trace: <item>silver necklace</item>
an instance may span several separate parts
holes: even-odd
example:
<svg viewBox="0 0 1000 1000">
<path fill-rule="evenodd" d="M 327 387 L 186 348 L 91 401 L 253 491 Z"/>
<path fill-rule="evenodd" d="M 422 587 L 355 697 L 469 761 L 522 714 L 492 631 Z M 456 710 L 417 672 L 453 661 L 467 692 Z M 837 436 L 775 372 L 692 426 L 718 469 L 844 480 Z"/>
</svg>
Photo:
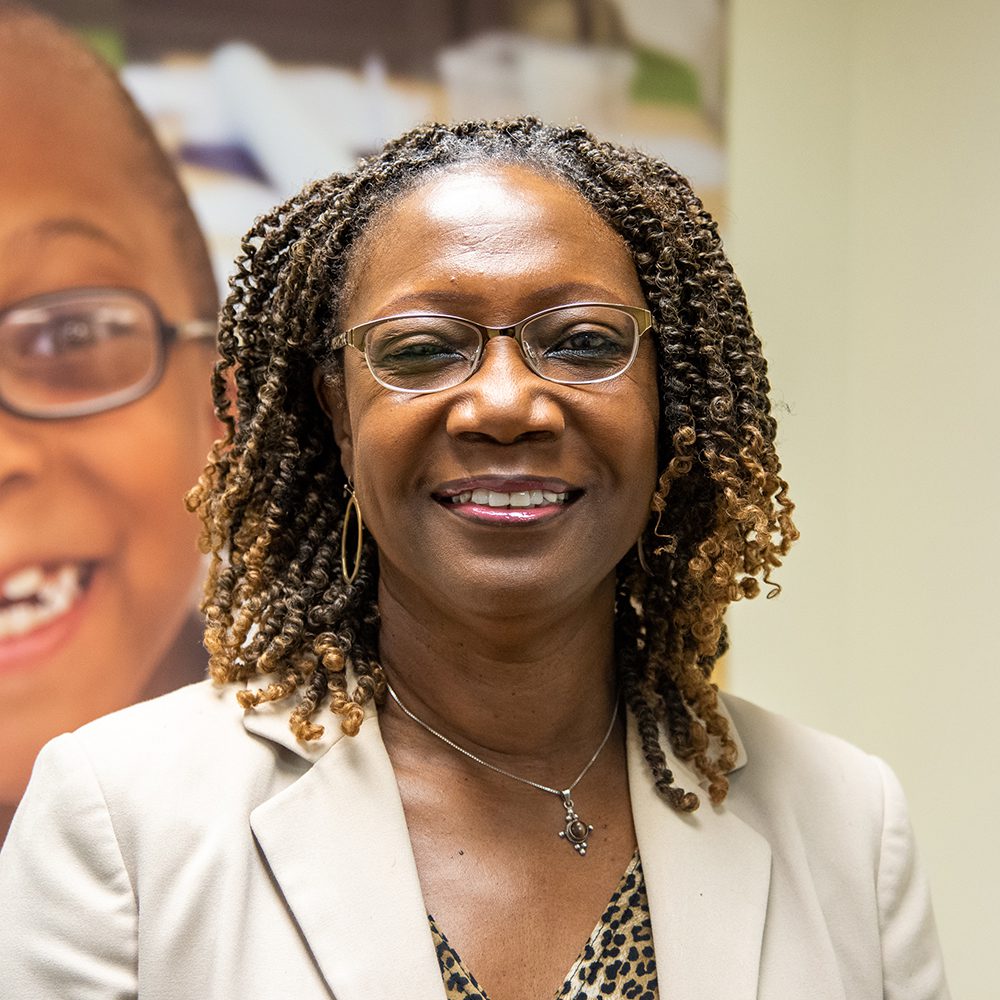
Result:
<svg viewBox="0 0 1000 1000">
<path fill-rule="evenodd" d="M 597 760 L 611 736 L 618 713 L 618 701 L 616 697 L 613 713 L 606 733 L 593 755 L 572 783 L 562 790 L 542 784 L 514 774 L 479 757 L 456 743 L 435 729 L 411 712 L 401 701 L 390 684 L 386 682 L 388 693 L 405 715 L 435 737 L 473 761 L 489 769 L 514 780 L 559 797 L 565 811 L 564 829 L 559 832 L 559 837 L 566 840 L 582 857 L 587 853 L 589 835 L 594 830 L 593 826 L 585 823 L 575 811 L 571 793 Z"/>
</svg>

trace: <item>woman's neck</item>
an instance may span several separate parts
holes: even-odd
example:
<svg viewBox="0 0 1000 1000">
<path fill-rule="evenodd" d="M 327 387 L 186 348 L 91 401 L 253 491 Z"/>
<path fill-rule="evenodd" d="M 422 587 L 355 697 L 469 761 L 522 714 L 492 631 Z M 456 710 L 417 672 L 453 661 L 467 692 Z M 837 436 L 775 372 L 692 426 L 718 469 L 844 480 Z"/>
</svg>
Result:
<svg viewBox="0 0 1000 1000">
<path fill-rule="evenodd" d="M 554 762 L 579 760 L 582 752 L 591 753 L 606 730 L 616 695 L 614 656 L 613 580 L 572 607 L 544 607 L 538 614 L 490 615 L 485 608 L 472 613 L 456 608 L 427 607 L 385 584 L 380 587 L 380 656 L 390 683 L 402 702 L 415 716 L 471 751 L 531 776 L 532 762 L 544 762 L 548 774 Z M 413 736 L 414 724 L 389 699 L 382 714 L 382 727 L 389 740 L 398 734 Z"/>
</svg>

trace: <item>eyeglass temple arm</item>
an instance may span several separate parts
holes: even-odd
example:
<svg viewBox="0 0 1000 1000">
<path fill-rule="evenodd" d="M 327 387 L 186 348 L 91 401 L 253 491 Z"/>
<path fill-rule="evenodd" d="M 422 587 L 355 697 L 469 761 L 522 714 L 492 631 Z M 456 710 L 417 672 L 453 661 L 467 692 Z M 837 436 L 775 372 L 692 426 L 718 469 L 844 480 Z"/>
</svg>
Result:
<svg viewBox="0 0 1000 1000">
<path fill-rule="evenodd" d="M 171 328 L 175 337 L 180 341 L 207 339 L 216 337 L 218 326 L 215 321 L 205 320 L 193 320 L 173 325 Z"/>
</svg>

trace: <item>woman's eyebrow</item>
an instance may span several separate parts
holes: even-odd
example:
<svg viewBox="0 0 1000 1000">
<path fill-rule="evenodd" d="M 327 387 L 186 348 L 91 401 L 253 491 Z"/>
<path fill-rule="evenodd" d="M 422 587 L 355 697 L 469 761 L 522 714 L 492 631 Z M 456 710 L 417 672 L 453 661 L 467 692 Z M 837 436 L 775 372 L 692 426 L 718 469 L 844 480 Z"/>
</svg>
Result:
<svg viewBox="0 0 1000 1000">
<path fill-rule="evenodd" d="M 465 308 L 484 308 L 489 306 L 493 297 L 472 292 L 464 292 L 458 289 L 428 289 L 409 291 L 391 300 L 382 311 L 398 312 L 408 310 L 451 310 Z M 622 290 L 614 290 L 600 284 L 571 281 L 542 286 L 532 289 L 528 298 L 536 303 L 535 308 L 541 309 L 549 305 L 569 304 L 574 301 L 612 302 L 622 298 Z"/>
<path fill-rule="evenodd" d="M 4 241 L 5 248 L 9 251 L 21 246 L 26 241 L 42 242 L 67 237 L 78 237 L 105 244 L 125 256 L 131 252 L 121 241 L 97 224 L 79 217 L 66 216 L 41 219 L 14 230 L 7 235 Z"/>
</svg>

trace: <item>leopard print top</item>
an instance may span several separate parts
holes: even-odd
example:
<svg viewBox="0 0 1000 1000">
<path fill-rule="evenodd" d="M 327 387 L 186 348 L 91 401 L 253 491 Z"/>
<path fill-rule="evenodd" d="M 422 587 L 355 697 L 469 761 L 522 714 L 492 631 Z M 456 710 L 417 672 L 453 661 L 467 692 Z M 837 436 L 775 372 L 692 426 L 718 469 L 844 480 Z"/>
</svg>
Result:
<svg viewBox="0 0 1000 1000">
<path fill-rule="evenodd" d="M 556 995 L 557 1000 L 658 1000 L 657 976 L 648 904 L 640 859 L 636 852 L 601 918 Z M 437 926 L 432 916 L 428 916 L 448 1000 L 490 1000 L 473 976 L 463 965 L 460 957 Z"/>
</svg>

